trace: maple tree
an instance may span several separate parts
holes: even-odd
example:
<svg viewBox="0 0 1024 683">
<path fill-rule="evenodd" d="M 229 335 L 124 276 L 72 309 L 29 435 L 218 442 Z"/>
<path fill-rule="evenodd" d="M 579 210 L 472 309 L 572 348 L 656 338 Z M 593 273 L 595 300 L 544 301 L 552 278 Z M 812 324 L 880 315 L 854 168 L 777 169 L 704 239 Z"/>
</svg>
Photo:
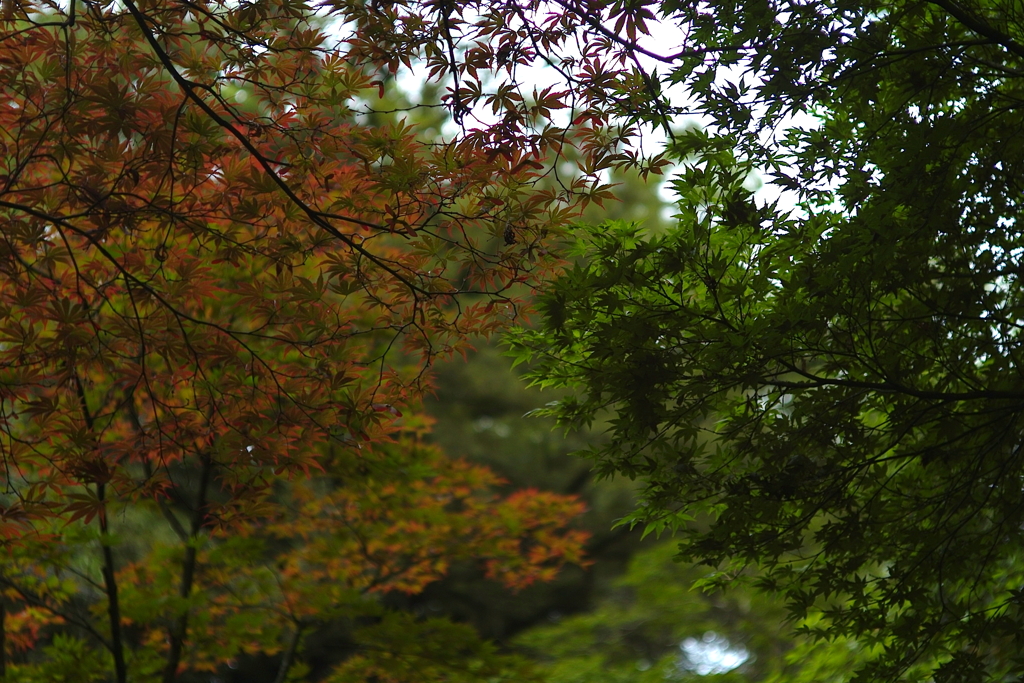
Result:
<svg viewBox="0 0 1024 683">
<path fill-rule="evenodd" d="M 576 265 L 554 283 L 540 302 L 546 323 L 517 337 L 521 356 L 536 358 L 535 380 L 575 391 L 551 411 L 570 425 L 603 420 L 609 440 L 590 451 L 600 473 L 622 473 L 643 481 L 641 504 L 631 519 L 654 531 L 678 531 L 680 557 L 712 566 L 705 588 L 747 581 L 785 598 L 793 623 L 809 637 L 793 654 L 810 665 L 785 680 L 920 681 L 1017 681 L 1023 674 L 1024 584 L 1021 424 L 1023 414 L 1021 173 L 1019 86 L 1024 48 L 1024 17 L 1019 3 L 1000 0 L 902 0 L 884 2 L 777 0 L 686 3 L 665 0 L 657 9 L 681 27 L 689 49 L 650 51 L 669 71 L 663 80 L 689 87 L 695 111 L 711 125 L 678 136 L 673 147 L 683 169 L 672 184 L 680 200 L 676 226 L 657 235 L 621 222 L 580 230 Z M 777 201 L 751 196 L 750 175 L 758 170 L 775 184 Z"/>
<path fill-rule="evenodd" d="M 582 535 L 565 525 L 581 508 L 573 499 L 530 490 L 496 498 L 497 479 L 485 469 L 449 460 L 424 443 L 425 423 L 416 413 L 428 365 L 516 318 L 527 286 L 555 265 L 545 244 L 587 203 L 609 197 L 601 172 L 615 165 L 656 172 L 665 162 L 623 146 L 637 131 L 628 103 L 651 88 L 618 47 L 578 16 L 547 12 L 544 5 L 344 2 L 148 0 L 4 3 L 0 46 L 0 418 L 3 651 L 0 668 L 21 680 L 184 680 L 185 673 L 222 668 L 242 653 L 279 654 L 276 681 L 301 675 L 301 637 L 327 620 L 347 620 L 357 647 L 331 680 L 419 680 L 528 675 L 463 628 L 387 612 L 376 595 L 418 591 L 461 558 L 483 561 L 490 576 L 513 587 L 550 578 L 564 562 L 581 562 Z M 445 139 L 426 133 L 415 112 L 372 110 L 395 86 L 395 73 L 415 63 L 448 88 L 442 100 L 459 130 Z M 546 61 L 565 77 L 564 88 L 523 89 L 518 69 Z M 644 12 L 628 11 L 627 34 Z M 571 147 L 574 171 L 560 167 Z"/>
</svg>

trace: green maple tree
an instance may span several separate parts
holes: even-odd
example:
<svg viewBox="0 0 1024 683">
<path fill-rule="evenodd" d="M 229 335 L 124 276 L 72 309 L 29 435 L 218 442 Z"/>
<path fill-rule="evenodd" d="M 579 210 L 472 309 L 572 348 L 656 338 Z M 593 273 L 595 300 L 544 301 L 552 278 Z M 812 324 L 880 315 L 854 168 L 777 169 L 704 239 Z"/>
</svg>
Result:
<svg viewBox="0 0 1024 683">
<path fill-rule="evenodd" d="M 648 11 L 681 27 L 679 50 L 661 49 L 646 35 L 609 35 L 609 41 L 630 43 L 660 65 L 662 85 L 684 85 L 708 128 L 677 135 L 672 148 L 683 169 L 673 185 L 680 198 L 676 227 L 658 236 L 622 222 L 579 231 L 577 265 L 546 290 L 543 326 L 518 337 L 521 352 L 540 363 L 534 378 L 543 385 L 569 385 L 576 393 L 553 412 L 570 424 L 608 419 L 610 441 L 590 452 L 602 474 L 621 473 L 643 481 L 642 505 L 631 518 L 653 530 L 680 532 L 680 555 L 719 569 L 707 588 L 748 580 L 785 597 L 796 625 L 820 643 L 801 646 L 800 655 L 822 654 L 807 671 L 808 679 L 977 681 L 1014 680 L 1022 674 L 1022 476 L 1021 289 L 1020 97 L 1024 16 L 1018 3 L 997 1 L 783 2 L 650 3 Z M 779 201 L 750 195 L 748 179 L 755 170 L 768 178 Z"/>
</svg>

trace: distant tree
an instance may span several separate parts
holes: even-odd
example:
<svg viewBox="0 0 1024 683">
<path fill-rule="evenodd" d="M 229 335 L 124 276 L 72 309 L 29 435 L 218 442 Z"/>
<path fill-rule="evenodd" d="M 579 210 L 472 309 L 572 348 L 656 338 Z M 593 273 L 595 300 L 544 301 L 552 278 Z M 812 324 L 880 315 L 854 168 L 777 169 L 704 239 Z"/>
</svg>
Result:
<svg viewBox="0 0 1024 683">
<path fill-rule="evenodd" d="M 543 386 L 570 386 L 576 393 L 553 411 L 569 425 L 607 419 L 611 438 L 591 453 L 601 474 L 622 473 L 644 482 L 635 522 L 681 534 L 681 556 L 717 567 L 715 586 L 756 574 L 762 588 L 782 593 L 797 624 L 812 635 L 859 644 L 859 657 L 843 659 L 860 680 L 1010 681 L 1024 674 L 1022 588 L 1024 581 L 1024 379 L 1021 196 L 1024 161 L 1019 100 L 1024 59 L 1024 14 L 1012 2 L 723 2 L 700 4 L 663 3 L 656 8 L 685 32 L 679 50 L 654 50 L 650 39 L 616 36 L 664 63 L 665 80 L 688 88 L 708 127 L 676 136 L 673 151 L 685 168 L 673 184 L 680 197 L 677 227 L 656 237 L 623 223 L 580 230 L 576 265 L 545 290 L 541 328 L 517 336 L 518 350 L 537 364 L 533 376 Z M 778 204 L 751 197 L 746 180 L 756 168 L 785 193 Z"/>
</svg>

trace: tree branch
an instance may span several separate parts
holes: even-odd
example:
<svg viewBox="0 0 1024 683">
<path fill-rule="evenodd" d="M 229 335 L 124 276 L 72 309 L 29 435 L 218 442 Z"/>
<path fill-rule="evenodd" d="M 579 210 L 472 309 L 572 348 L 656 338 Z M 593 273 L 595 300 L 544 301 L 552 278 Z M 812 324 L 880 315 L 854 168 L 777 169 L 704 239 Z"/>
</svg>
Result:
<svg viewBox="0 0 1024 683">
<path fill-rule="evenodd" d="M 918 389 L 890 381 L 874 382 L 824 377 L 816 375 L 790 363 L 779 362 L 788 371 L 799 375 L 809 380 L 805 382 L 767 379 L 766 384 L 785 389 L 810 389 L 828 386 L 839 386 L 873 391 L 883 394 L 900 394 L 924 400 L 953 401 L 990 400 L 1013 401 L 1024 401 L 1024 391 L 981 390 L 950 392 Z"/>
<path fill-rule="evenodd" d="M 192 591 L 197 563 L 197 540 L 206 517 L 207 493 L 213 469 L 213 458 L 208 454 L 202 454 L 201 459 L 201 467 L 199 488 L 196 498 L 196 504 L 192 514 L 190 532 L 185 548 L 185 556 L 182 563 L 182 571 L 179 595 L 186 602 Z M 169 633 L 170 644 L 163 679 L 164 683 L 175 683 L 188 628 L 189 609 L 187 603 L 182 609 Z"/>
<path fill-rule="evenodd" d="M 427 296 L 435 294 L 417 285 L 386 263 L 379 257 L 358 244 L 355 239 L 339 230 L 324 218 L 323 214 L 303 201 L 273 168 L 271 163 L 250 141 L 247 136 L 219 114 L 201 97 L 195 92 L 196 86 L 210 88 L 189 80 L 179 72 L 164 49 L 160 45 L 149 26 L 147 18 L 131 0 L 125 0 L 125 5 L 140 28 L 145 38 L 168 73 L 185 95 L 219 126 L 228 132 L 240 142 L 293 204 L 299 208 L 313 223 L 394 276 L 414 293 Z M 356 225 L 389 232 L 383 225 L 347 216 L 334 215 L 334 217 Z"/>
<path fill-rule="evenodd" d="M 110 632 L 110 649 L 114 663 L 116 683 L 127 683 L 127 671 L 124 655 L 120 613 L 114 560 L 111 546 L 105 502 L 106 482 L 96 481 L 96 497 L 100 504 L 99 518 L 101 551 L 103 559 L 102 573 L 107 601 L 107 609 Z M 88 407 L 84 387 L 78 373 L 71 369 L 77 395 L 88 432 L 94 435 L 95 421 Z"/>
<path fill-rule="evenodd" d="M 994 41 L 1020 57 L 1024 57 L 1024 47 L 1010 36 L 995 28 L 979 17 L 969 13 L 954 0 L 927 0 L 932 4 L 942 8 L 964 26 L 978 35 L 986 37 Z"/>
<path fill-rule="evenodd" d="M 276 676 L 274 683 L 285 683 L 286 678 L 294 660 L 297 649 L 300 642 L 303 629 L 303 624 L 296 622 L 295 627 L 286 649 L 283 654 L 283 657 Z"/>
<path fill-rule="evenodd" d="M 114 662 L 116 679 L 117 683 L 127 683 L 127 672 L 123 649 L 123 643 L 118 596 L 118 589 L 116 581 L 114 561 L 109 535 L 107 515 L 105 505 L 100 510 L 99 515 L 103 561 L 102 571 L 105 589 L 107 596 L 108 618 L 110 623 L 111 641 L 111 651 Z M 105 503 L 105 484 L 99 481 L 96 485 L 96 494 L 99 501 Z"/>
</svg>

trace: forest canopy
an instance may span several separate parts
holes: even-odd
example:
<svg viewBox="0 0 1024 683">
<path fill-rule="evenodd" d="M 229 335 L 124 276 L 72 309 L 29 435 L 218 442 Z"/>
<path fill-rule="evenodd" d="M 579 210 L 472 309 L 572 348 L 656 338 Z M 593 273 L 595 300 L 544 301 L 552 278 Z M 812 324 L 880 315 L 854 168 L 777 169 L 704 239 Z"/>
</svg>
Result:
<svg viewBox="0 0 1024 683">
<path fill-rule="evenodd" d="M 861 679 L 987 680 L 1021 675 L 1022 490 L 1018 208 L 1022 159 L 1018 92 L 1024 54 L 1024 14 L 1015 2 L 892 2 L 398 1 L 5 0 L 0 20 L 0 427 L 3 638 L 15 657 L 0 664 L 19 680 L 179 680 L 224 670 L 239 656 L 273 657 L 276 680 L 306 676 L 303 637 L 330 622 L 346 633 L 346 652 L 326 674 L 333 680 L 525 680 L 537 672 L 462 625 L 391 609 L 389 598 L 417 593 L 466 560 L 512 588 L 551 579 L 566 562 L 584 562 L 577 499 L 533 490 L 507 491 L 488 468 L 448 458 L 429 442 L 420 407 L 432 364 L 521 319 L 536 288 L 543 321 L 513 338 L 517 353 L 534 361 L 536 382 L 574 392 L 551 411 L 569 425 L 608 420 L 611 437 L 592 451 L 598 472 L 641 478 L 642 504 L 630 521 L 681 535 L 681 557 L 712 565 L 708 589 L 746 580 L 785 599 L 795 624 L 809 635 L 849 643 Z M 611 200 L 610 172 L 661 173 L 676 166 L 677 219 L 661 232 L 626 223 L 577 226 L 583 211 Z M 425 79 L 428 97 L 413 102 L 396 84 L 409 71 Z M 750 195 L 755 172 L 779 199 Z M 662 150 L 642 142 L 656 130 L 667 140 Z"/>
</svg>

